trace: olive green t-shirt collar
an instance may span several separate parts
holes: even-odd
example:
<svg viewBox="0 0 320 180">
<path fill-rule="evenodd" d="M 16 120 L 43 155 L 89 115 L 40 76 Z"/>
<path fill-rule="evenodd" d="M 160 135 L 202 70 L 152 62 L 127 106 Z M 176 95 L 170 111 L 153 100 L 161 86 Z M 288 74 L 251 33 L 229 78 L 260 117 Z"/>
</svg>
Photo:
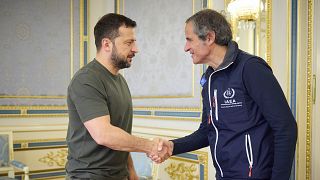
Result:
<svg viewBox="0 0 320 180">
<path fill-rule="evenodd" d="M 94 58 L 93 63 L 104 72 L 105 72 L 113 78 L 116 79 L 120 77 L 120 73 L 119 73 L 116 75 L 115 75 L 109 71 L 106 67 L 102 65 L 99 61 Z"/>
</svg>

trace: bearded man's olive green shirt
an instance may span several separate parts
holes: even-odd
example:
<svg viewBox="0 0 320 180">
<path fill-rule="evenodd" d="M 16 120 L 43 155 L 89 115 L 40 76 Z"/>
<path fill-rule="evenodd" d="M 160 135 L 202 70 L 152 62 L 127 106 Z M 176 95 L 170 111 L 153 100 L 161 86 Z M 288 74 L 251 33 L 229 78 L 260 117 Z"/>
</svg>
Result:
<svg viewBox="0 0 320 180">
<path fill-rule="evenodd" d="M 132 126 L 132 101 L 130 92 L 127 84 L 124 78 L 121 74 L 115 75 L 110 72 L 95 59 L 86 65 L 75 74 L 69 85 L 67 100 L 69 112 L 69 122 L 67 136 L 68 154 L 66 168 L 68 177 L 74 178 L 78 178 L 118 180 L 123 179 L 128 176 L 127 164 L 128 152 L 118 151 L 97 144 L 84 126 L 84 122 L 89 121 L 100 116 L 110 115 L 111 124 L 131 134 Z"/>
</svg>

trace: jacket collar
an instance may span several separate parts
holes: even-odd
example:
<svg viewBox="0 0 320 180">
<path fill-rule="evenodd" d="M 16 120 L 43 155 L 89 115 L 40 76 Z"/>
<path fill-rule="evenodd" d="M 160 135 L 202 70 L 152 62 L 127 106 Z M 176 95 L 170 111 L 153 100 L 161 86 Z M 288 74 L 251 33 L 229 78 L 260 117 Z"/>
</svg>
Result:
<svg viewBox="0 0 320 180">
<path fill-rule="evenodd" d="M 215 71 L 218 71 L 225 68 L 231 64 L 235 61 L 239 50 L 238 48 L 238 44 L 234 41 L 230 41 L 228 44 L 227 49 L 227 51 L 223 60 L 223 61 L 218 67 Z M 214 71 L 212 67 L 209 66 L 209 68 L 207 68 L 213 70 L 210 72 Z"/>
</svg>

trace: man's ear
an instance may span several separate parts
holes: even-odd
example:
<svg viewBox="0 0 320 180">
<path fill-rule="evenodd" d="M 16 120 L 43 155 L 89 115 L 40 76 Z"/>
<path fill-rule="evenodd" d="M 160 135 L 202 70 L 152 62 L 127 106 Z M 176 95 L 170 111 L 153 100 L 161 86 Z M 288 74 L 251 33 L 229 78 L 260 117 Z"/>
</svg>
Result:
<svg viewBox="0 0 320 180">
<path fill-rule="evenodd" d="M 207 36 L 207 40 L 206 40 L 210 46 L 212 44 L 215 42 L 215 32 L 211 31 L 209 32 L 208 32 Z"/>
<path fill-rule="evenodd" d="M 108 51 L 112 51 L 113 44 L 111 40 L 108 38 L 103 38 L 101 41 L 101 45 L 102 43 L 101 48 L 101 49 L 108 52 Z"/>
</svg>

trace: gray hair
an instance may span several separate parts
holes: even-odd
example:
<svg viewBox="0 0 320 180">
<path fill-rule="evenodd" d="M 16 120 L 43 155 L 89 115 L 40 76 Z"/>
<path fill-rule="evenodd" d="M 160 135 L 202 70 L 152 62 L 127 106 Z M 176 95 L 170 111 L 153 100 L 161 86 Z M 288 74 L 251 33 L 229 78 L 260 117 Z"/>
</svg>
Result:
<svg viewBox="0 0 320 180">
<path fill-rule="evenodd" d="M 206 37 L 209 32 L 212 31 L 215 33 L 215 42 L 216 44 L 224 46 L 228 44 L 232 39 L 232 33 L 230 25 L 224 16 L 216 11 L 210 9 L 206 9 L 198 12 L 190 17 L 186 20 L 186 23 L 190 23 L 189 22 L 193 24 L 193 30 L 196 35 L 202 40 L 206 40 Z"/>
</svg>

